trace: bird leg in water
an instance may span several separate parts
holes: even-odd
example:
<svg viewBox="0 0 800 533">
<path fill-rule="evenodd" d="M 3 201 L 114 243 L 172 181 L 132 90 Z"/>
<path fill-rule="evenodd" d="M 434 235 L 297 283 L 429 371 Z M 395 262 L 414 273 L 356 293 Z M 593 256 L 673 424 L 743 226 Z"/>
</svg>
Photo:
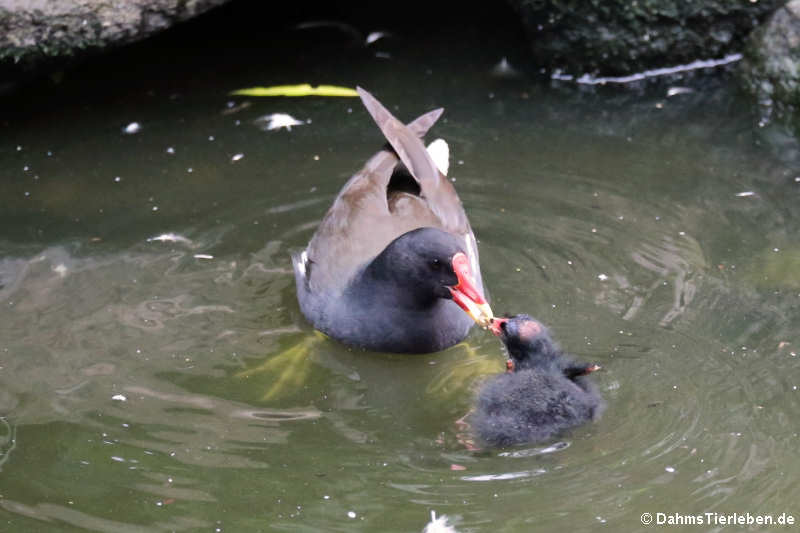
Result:
<svg viewBox="0 0 800 533">
<path fill-rule="evenodd" d="M 440 359 L 444 367 L 426 387 L 426 393 L 440 397 L 453 397 L 457 394 L 461 394 L 478 377 L 497 372 L 497 364 L 494 358 L 482 355 L 466 341 L 462 341 L 444 352 L 449 353 L 454 350 L 464 350 L 467 357 L 462 356 L 446 360 Z"/>
<path fill-rule="evenodd" d="M 263 400 L 272 400 L 278 397 L 287 395 L 293 390 L 302 386 L 308 376 L 311 366 L 311 348 L 327 337 L 315 330 L 314 335 L 306 336 L 299 342 L 271 357 L 256 367 L 237 373 L 236 378 L 247 378 L 264 374 L 275 377 L 262 397 Z"/>
<path fill-rule="evenodd" d="M 457 441 L 469 451 L 481 451 L 480 447 L 476 445 L 474 438 L 472 436 L 471 427 L 468 421 L 469 416 L 474 412 L 474 409 L 470 409 L 466 414 L 459 419 L 455 421 L 456 429 L 457 427 L 456 437 Z"/>
<path fill-rule="evenodd" d="M 600 370 L 602 367 L 596 364 L 581 364 L 569 366 L 564 369 L 564 375 L 569 379 L 574 379 L 575 377 L 587 375 L 596 371 Z"/>
</svg>

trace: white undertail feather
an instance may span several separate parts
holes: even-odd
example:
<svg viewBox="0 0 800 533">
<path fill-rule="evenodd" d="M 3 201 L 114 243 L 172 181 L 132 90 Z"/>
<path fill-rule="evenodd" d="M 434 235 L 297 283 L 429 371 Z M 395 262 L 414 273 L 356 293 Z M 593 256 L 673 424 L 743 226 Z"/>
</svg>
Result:
<svg viewBox="0 0 800 533">
<path fill-rule="evenodd" d="M 304 278 L 306 275 L 307 251 L 305 249 L 301 254 L 300 257 L 299 261 L 297 262 L 297 266 L 298 270 Z"/>
<path fill-rule="evenodd" d="M 427 148 L 428 153 L 441 173 L 446 176 L 448 174 L 449 166 L 449 147 L 446 141 L 440 138 L 430 143 Z"/>
<path fill-rule="evenodd" d="M 431 521 L 424 527 L 423 533 L 458 533 L 456 529 L 447 524 L 447 515 L 442 515 L 437 519 L 435 511 L 431 511 Z"/>
</svg>

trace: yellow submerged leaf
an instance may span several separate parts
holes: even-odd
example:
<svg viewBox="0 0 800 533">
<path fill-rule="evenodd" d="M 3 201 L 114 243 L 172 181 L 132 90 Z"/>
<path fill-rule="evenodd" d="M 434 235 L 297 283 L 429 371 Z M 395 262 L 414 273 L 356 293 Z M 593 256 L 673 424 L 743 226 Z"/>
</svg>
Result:
<svg viewBox="0 0 800 533">
<path fill-rule="evenodd" d="M 286 85 L 266 87 L 256 87 L 241 89 L 231 92 L 230 95 L 253 96 L 284 96 L 289 97 L 312 96 L 343 97 L 357 97 L 358 93 L 353 89 L 345 87 L 329 85 L 320 85 L 314 88 L 309 84 L 300 84 L 296 85 Z"/>
</svg>

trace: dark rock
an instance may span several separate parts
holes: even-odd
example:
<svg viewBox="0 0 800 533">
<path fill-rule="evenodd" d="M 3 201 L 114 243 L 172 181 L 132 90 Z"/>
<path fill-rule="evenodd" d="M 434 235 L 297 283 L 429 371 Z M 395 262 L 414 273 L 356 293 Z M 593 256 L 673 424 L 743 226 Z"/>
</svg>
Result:
<svg viewBox="0 0 800 533">
<path fill-rule="evenodd" d="M 739 1 L 721 0 L 586 0 L 582 2 L 571 0 L 507 0 L 520 15 L 528 33 L 536 67 L 561 71 L 573 75 L 591 74 L 605 76 L 619 76 L 650 69 L 688 63 L 697 59 L 718 58 L 741 50 L 745 37 L 768 15 L 783 4 L 785 0 Z"/>
<path fill-rule="evenodd" d="M 128 1 L 84 0 L 54 1 L 50 0 L 0 0 L 0 65 L 5 78 L 13 77 L 45 65 L 59 66 L 88 52 L 137 41 L 224 3 L 229 0 L 132 0 Z"/>
<path fill-rule="evenodd" d="M 794 128 L 795 132 L 800 133 L 800 55 L 800 0 L 793 0 L 784 7 L 776 11 L 766 24 L 752 35 L 745 52 L 745 58 L 740 69 L 741 79 L 746 90 L 757 98 L 761 111 L 761 125 L 763 125 L 774 117 Z"/>
</svg>

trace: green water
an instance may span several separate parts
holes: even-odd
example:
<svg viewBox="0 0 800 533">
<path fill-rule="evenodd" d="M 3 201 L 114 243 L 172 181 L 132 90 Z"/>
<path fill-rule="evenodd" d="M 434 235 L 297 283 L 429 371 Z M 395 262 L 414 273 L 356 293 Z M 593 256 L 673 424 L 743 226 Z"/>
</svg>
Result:
<svg viewBox="0 0 800 533">
<path fill-rule="evenodd" d="M 641 513 L 793 515 L 799 521 L 800 341 L 800 175 L 788 151 L 754 129 L 749 107 L 724 81 L 673 80 L 697 91 L 667 98 L 667 83 L 638 90 L 606 88 L 593 92 L 526 79 L 496 80 L 487 71 L 505 50 L 454 27 L 422 41 L 401 35 L 383 45 L 389 59 L 335 41 L 323 47 L 296 35 L 271 37 L 263 52 L 216 45 L 199 52 L 160 42 L 85 66 L 56 86 L 47 81 L 5 101 L 10 110 L 0 130 L 0 531 L 421 531 L 432 511 L 448 515 L 459 532 L 576 531 L 647 531 Z M 405 121 L 441 105 L 447 112 L 428 138 L 444 137 L 451 147 L 451 174 L 479 241 L 483 274 L 496 312 L 528 312 L 548 324 L 565 349 L 604 367 L 594 376 L 609 406 L 600 421 L 545 445 L 469 452 L 456 421 L 468 411 L 481 378 L 505 367 L 499 341 L 476 329 L 462 346 L 427 356 L 399 356 L 356 351 L 315 336 L 298 311 L 289 254 L 305 245 L 339 188 L 384 142 L 357 99 L 233 99 L 225 93 L 239 87 L 297 82 L 363 84 Z M 252 121 L 280 111 L 311 122 L 286 131 L 262 131 Z M 276 52 L 285 38 L 295 47 L 291 62 Z M 785 526 L 728 527 L 724 530 L 785 530 Z M 723 526 L 703 524 L 684 529 L 716 532 Z M 134 120 L 142 125 L 135 135 L 121 131 Z"/>
</svg>

